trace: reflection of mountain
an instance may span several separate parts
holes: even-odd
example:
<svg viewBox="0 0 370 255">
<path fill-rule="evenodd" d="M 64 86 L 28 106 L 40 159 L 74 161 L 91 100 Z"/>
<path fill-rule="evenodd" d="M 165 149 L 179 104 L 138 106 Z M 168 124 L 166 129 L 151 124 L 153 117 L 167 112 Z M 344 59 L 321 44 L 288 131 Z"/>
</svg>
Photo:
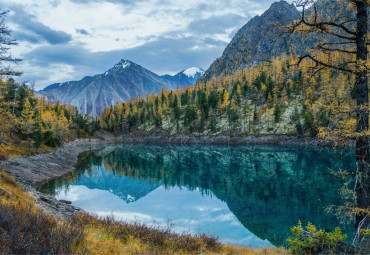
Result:
<svg viewBox="0 0 370 255">
<path fill-rule="evenodd" d="M 329 169 L 356 169 L 352 157 L 345 157 L 326 149 L 311 149 L 275 147 L 195 147 L 120 146 L 115 150 L 107 150 L 106 154 L 99 152 L 86 155 L 80 163 L 80 168 L 85 169 L 94 176 L 95 168 L 87 165 L 99 165 L 103 164 L 109 173 L 114 173 L 118 180 L 118 175 L 132 178 L 149 189 L 149 183 L 156 185 L 162 184 L 166 187 L 185 186 L 191 189 L 199 189 L 206 194 L 210 191 L 219 198 L 227 203 L 230 209 L 244 226 L 261 239 L 267 239 L 275 245 L 282 245 L 290 232 L 290 228 L 300 220 L 305 224 L 308 220 L 321 228 L 332 229 L 341 224 L 334 215 L 325 215 L 324 210 L 326 206 L 344 204 L 337 192 L 341 185 L 340 181 L 332 176 Z M 84 177 L 77 171 L 70 179 L 80 182 Z M 120 183 L 102 183 L 102 187 L 111 188 Z M 135 193 L 124 190 L 124 196 Z M 120 190 L 125 189 L 122 185 Z"/>
<path fill-rule="evenodd" d="M 145 196 L 160 186 L 160 183 L 156 184 L 152 183 L 149 181 L 139 181 L 135 179 L 119 175 L 106 170 L 103 166 L 93 166 L 90 174 L 86 172 L 80 176 L 79 180 L 72 184 L 77 185 L 81 185 L 85 186 L 90 189 L 106 190 L 112 193 L 128 203 L 136 201 Z"/>
</svg>

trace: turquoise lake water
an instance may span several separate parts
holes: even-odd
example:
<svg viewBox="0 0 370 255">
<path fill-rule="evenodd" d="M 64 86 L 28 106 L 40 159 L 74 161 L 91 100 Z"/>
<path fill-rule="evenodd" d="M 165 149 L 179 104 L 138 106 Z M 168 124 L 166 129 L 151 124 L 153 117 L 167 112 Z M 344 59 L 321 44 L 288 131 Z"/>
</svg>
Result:
<svg viewBox="0 0 370 255">
<path fill-rule="evenodd" d="M 339 194 L 339 190 L 345 182 L 331 173 L 340 169 L 354 171 L 356 167 L 353 153 L 348 152 L 337 153 L 327 148 L 284 147 L 274 146 L 247 146 L 233 147 L 193 146 L 177 147 L 155 146 L 136 146 L 123 145 L 103 147 L 81 154 L 77 170 L 67 176 L 49 182 L 39 187 L 43 192 L 54 195 L 59 199 L 70 200 L 72 204 L 97 215 L 113 215 L 117 218 L 128 221 L 138 221 L 152 226 L 171 227 L 177 232 L 204 233 L 218 237 L 223 242 L 252 247 L 278 246 L 285 245 L 285 240 L 290 234 L 290 227 L 296 225 L 299 219 L 304 224 L 310 222 L 323 229 L 332 230 L 339 225 L 351 238 L 353 230 L 353 222 L 344 223 L 334 215 L 325 213 L 325 209 L 330 205 L 340 206 L 345 202 Z"/>
</svg>

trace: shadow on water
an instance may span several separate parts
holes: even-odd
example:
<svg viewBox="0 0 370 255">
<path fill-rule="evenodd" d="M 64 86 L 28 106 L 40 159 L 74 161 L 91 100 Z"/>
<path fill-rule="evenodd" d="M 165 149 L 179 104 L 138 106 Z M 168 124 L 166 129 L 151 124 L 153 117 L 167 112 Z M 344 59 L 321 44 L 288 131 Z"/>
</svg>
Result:
<svg viewBox="0 0 370 255">
<path fill-rule="evenodd" d="M 62 189 L 68 189 L 68 185 L 82 185 L 92 189 L 106 190 L 114 194 L 127 203 L 132 203 L 144 197 L 160 186 L 170 189 L 172 187 L 186 187 L 191 190 L 198 190 L 205 196 L 213 195 L 226 203 L 230 210 L 237 218 L 244 227 L 263 240 L 268 239 L 274 246 L 285 245 L 285 240 L 290 233 L 290 228 L 300 220 L 305 224 L 309 221 L 318 227 L 331 230 L 340 225 L 349 236 L 353 236 L 353 224 L 341 225 L 336 216 L 324 213 L 325 208 L 331 205 L 343 205 L 344 201 L 338 193 L 344 182 L 330 174 L 331 170 L 343 169 L 352 171 L 356 169 L 353 153 L 341 154 L 327 148 L 281 147 L 272 146 L 230 147 L 197 146 L 175 147 L 153 146 L 133 146 L 123 145 L 114 147 L 106 147 L 81 154 L 76 171 L 64 177 L 45 184 L 40 187 L 42 191 L 54 195 Z"/>
</svg>

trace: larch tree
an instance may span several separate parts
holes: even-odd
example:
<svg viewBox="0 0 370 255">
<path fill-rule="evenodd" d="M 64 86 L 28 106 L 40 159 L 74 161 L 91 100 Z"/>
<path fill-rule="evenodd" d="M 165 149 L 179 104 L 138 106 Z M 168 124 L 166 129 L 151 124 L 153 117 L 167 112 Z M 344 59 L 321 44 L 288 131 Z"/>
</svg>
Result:
<svg viewBox="0 0 370 255">
<path fill-rule="evenodd" d="M 369 67 L 368 53 L 369 41 L 369 30 L 368 25 L 370 0 L 297 0 L 296 5 L 301 11 L 301 17 L 292 25 L 287 28 L 289 33 L 293 33 L 297 32 L 302 34 L 316 37 L 316 42 L 314 46 L 306 51 L 299 59 L 298 64 L 309 60 L 311 67 L 319 70 L 326 69 L 339 71 L 354 75 L 355 79 L 355 98 L 357 106 L 353 110 L 356 116 L 355 146 L 357 167 L 355 193 L 356 201 L 356 224 L 355 222 L 356 234 L 354 244 L 358 244 L 360 240 L 360 230 L 369 228 L 370 224 L 369 213 L 370 197 L 370 175 L 369 166 L 370 162 L 369 121 L 368 73 Z M 340 56 L 341 61 L 332 61 Z"/>
</svg>

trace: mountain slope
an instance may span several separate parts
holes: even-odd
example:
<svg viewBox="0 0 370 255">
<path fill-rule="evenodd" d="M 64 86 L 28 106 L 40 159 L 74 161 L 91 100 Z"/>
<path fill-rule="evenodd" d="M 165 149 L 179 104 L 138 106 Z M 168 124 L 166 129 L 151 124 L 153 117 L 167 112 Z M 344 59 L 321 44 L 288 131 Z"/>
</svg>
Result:
<svg viewBox="0 0 370 255">
<path fill-rule="evenodd" d="M 94 76 L 88 76 L 79 81 L 73 81 L 53 84 L 38 92 L 39 95 L 43 95 L 54 102 L 58 101 L 63 103 L 67 103 L 76 106 L 80 113 L 92 116 L 98 116 L 102 114 L 103 109 L 139 96 L 144 96 L 148 93 L 158 93 L 162 88 L 173 89 L 187 85 L 193 85 L 196 81 L 196 77 L 200 77 L 201 73 L 198 73 L 197 76 L 187 76 L 182 72 L 174 76 L 160 76 L 146 69 L 139 65 L 127 60 L 122 60 L 112 68 L 103 74 L 99 74 Z"/>
<path fill-rule="evenodd" d="M 280 32 L 279 26 L 283 26 L 288 25 L 298 18 L 300 13 L 293 5 L 283 1 L 273 3 L 267 11 L 261 15 L 253 18 L 239 30 L 224 51 L 222 56 L 213 62 L 209 69 L 205 73 L 201 80 L 208 80 L 214 76 L 218 76 L 225 73 L 230 74 L 239 69 L 258 64 L 262 62 L 281 55 L 283 53 L 289 53 L 293 45 L 296 51 L 300 52 L 304 49 L 303 44 L 308 44 L 308 41 L 304 42 L 303 37 L 296 35 L 292 36 L 287 34 L 279 36 Z"/>
</svg>

